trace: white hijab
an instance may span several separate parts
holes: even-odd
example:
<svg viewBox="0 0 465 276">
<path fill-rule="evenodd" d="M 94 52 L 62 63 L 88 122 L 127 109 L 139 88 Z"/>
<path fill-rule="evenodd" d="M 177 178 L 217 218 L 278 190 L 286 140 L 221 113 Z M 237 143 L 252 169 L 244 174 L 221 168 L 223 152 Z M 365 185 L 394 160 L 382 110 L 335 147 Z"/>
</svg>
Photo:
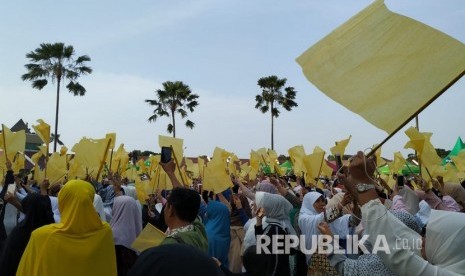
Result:
<svg viewBox="0 0 465 276">
<path fill-rule="evenodd" d="M 432 210 L 430 219 L 426 230 L 425 243 L 427 260 L 432 264 L 453 272 L 460 274 L 465 273 L 465 251 L 463 247 L 465 243 L 465 214 L 456 212 Z"/>
<path fill-rule="evenodd" d="M 301 210 L 300 209 L 298 224 L 300 228 L 303 235 L 305 235 L 305 248 L 308 250 L 312 249 L 312 236 L 321 234 L 317 227 L 318 224 L 324 221 L 324 213 L 319 213 L 314 209 L 313 204 L 323 195 L 317 192 L 308 192 L 304 197 Z M 350 215 L 344 215 L 329 224 L 330 228 L 334 235 L 338 235 L 342 238 L 344 238 L 351 233 L 349 226 L 349 221 Z M 310 261 L 311 255 L 307 255 L 307 263 Z"/>
</svg>

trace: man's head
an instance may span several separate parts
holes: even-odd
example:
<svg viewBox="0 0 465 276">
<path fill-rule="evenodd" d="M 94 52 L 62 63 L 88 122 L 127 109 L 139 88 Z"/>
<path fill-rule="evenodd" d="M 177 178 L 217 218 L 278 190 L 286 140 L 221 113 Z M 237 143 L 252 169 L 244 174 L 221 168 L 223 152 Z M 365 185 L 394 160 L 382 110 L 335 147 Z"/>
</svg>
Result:
<svg viewBox="0 0 465 276">
<path fill-rule="evenodd" d="M 165 208 L 165 222 L 169 227 L 173 222 L 180 221 L 184 222 L 191 223 L 195 220 L 199 211 L 200 205 L 201 200 L 199 194 L 195 191 L 190 189 L 182 188 L 174 188 L 171 192 L 167 199 L 167 202 Z"/>
</svg>

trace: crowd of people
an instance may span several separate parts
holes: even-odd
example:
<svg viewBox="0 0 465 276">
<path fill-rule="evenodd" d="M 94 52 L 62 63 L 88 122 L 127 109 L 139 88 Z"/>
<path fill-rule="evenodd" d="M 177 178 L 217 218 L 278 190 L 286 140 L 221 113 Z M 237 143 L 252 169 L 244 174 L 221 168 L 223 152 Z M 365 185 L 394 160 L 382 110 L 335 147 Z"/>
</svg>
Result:
<svg viewBox="0 0 465 276">
<path fill-rule="evenodd" d="M 7 171 L 0 194 L 0 275 L 52 275 L 141 275 L 372 275 L 465 275 L 465 252 L 462 248 L 465 240 L 465 188 L 459 183 L 445 183 L 439 175 L 425 178 L 415 175 L 407 176 L 391 188 L 376 175 L 376 165 L 373 158 L 366 157 L 361 151 L 351 158 L 348 166 L 340 168 L 334 178 L 323 180 L 323 188 L 319 188 L 300 177 L 295 177 L 296 185 L 291 185 L 289 177 L 261 174 L 255 179 L 239 179 L 232 176 L 233 187 L 217 194 L 199 190 L 201 179 L 191 188 L 176 178 L 174 161 L 160 164 L 170 179 L 174 189 L 168 191 L 156 191 L 144 202 L 139 201 L 134 184 L 115 175 L 107 175 L 101 182 L 76 179 L 52 185 L 46 180 L 42 183 L 31 185 L 11 170 L 11 163 L 7 161 Z M 165 234 L 162 244 L 140 251 L 131 246 L 149 222 Z M 17 209 L 16 226 L 11 230 L 5 229 L 5 211 L 8 207 Z"/>
</svg>

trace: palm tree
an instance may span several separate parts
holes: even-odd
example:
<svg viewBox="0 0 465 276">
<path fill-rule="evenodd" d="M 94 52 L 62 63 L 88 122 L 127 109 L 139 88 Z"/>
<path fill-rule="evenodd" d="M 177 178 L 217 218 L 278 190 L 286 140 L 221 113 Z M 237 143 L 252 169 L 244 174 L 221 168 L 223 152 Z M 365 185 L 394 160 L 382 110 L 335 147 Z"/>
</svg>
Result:
<svg viewBox="0 0 465 276">
<path fill-rule="evenodd" d="M 73 46 L 69 45 L 67 46 L 63 43 L 42 43 L 38 48 L 25 55 L 31 63 L 25 65 L 28 72 L 21 77 L 23 81 L 32 81 L 32 87 L 36 89 L 40 90 L 48 84 L 48 79 L 51 79 L 52 83 L 56 82 L 57 91 L 56 102 L 55 126 L 54 135 L 58 138 L 58 125 L 60 86 L 62 81 L 68 80 L 69 82 L 65 87 L 75 96 L 84 96 L 87 90 L 76 80 L 79 76 L 92 73 L 92 69 L 84 64 L 91 60 L 89 56 L 85 55 L 74 58 L 75 52 Z M 57 144 L 58 139 L 54 141 L 54 152 L 56 152 Z"/>
<path fill-rule="evenodd" d="M 187 113 L 186 109 L 192 112 L 199 104 L 197 100 L 200 96 L 193 94 L 189 86 L 180 81 L 170 82 L 172 81 L 163 82 L 163 89 L 159 89 L 155 91 L 157 95 L 157 99 L 155 100 L 146 99 L 145 102 L 152 106 L 155 106 L 155 110 L 153 111 L 153 115 L 148 118 L 149 122 L 154 122 L 160 117 L 171 117 L 171 122 L 173 123 L 168 124 L 167 129 L 168 133 L 173 133 L 173 137 L 176 137 L 176 125 L 175 114 L 179 113 L 183 119 L 187 117 Z M 191 129 L 196 125 L 192 121 L 186 120 L 185 126 Z"/>
<path fill-rule="evenodd" d="M 64 144 L 60 139 L 60 134 L 58 134 L 55 136 L 56 135 L 52 133 L 50 139 L 51 143 L 53 140 L 53 142 L 55 141 L 55 137 L 57 137 L 56 141 L 58 145 L 59 144 L 61 146 L 65 145 Z"/>
<path fill-rule="evenodd" d="M 293 107 L 297 107 L 298 105 L 294 100 L 296 96 L 297 91 L 294 90 L 294 88 L 289 86 L 284 88 L 285 93 L 284 95 L 282 90 L 286 83 L 287 79 L 279 79 L 277 76 L 273 75 L 271 76 L 265 77 L 258 79 L 258 85 L 262 88 L 262 93 L 255 96 L 256 103 L 255 108 L 260 110 L 263 114 L 271 110 L 271 149 L 274 150 L 274 118 L 279 116 L 280 112 L 278 108 L 281 105 L 285 110 L 290 111 Z"/>
</svg>

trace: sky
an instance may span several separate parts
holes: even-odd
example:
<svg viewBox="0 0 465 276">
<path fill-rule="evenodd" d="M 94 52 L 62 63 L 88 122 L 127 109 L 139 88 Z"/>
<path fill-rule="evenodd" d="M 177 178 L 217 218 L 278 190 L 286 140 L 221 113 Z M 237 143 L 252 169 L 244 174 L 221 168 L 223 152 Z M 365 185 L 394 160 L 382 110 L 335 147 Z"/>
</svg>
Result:
<svg viewBox="0 0 465 276">
<path fill-rule="evenodd" d="M 283 111 L 275 121 L 275 151 L 288 156 L 287 149 L 301 144 L 309 154 L 316 145 L 328 151 L 335 143 L 352 135 L 345 154 L 353 154 L 358 150 L 364 150 L 382 141 L 388 135 L 326 96 L 307 80 L 295 60 L 303 52 L 371 3 L 369 0 L 256 0 L 134 1 L 83 0 L 79 1 L 1 1 L 0 16 L 1 49 L 0 60 L 0 122 L 10 127 L 21 118 L 30 125 L 41 118 L 54 127 L 56 91 L 55 85 L 50 83 L 41 91 L 33 89 L 29 82 L 22 82 L 21 75 L 27 72 L 23 65 L 29 62 L 24 55 L 45 43 L 63 42 L 74 47 L 77 55 L 90 55 L 93 73 L 78 79 L 88 92 L 82 97 L 75 97 L 63 88 L 60 97 L 59 135 L 69 149 L 83 137 L 102 138 L 109 132 L 117 132 L 117 144 L 124 143 L 127 151 L 137 149 L 159 152 L 158 135 L 170 135 L 165 131 L 170 119 L 163 118 L 154 123 L 147 122 L 153 110 L 144 100 L 157 98 L 155 92 L 166 81 L 184 81 L 199 98 L 199 105 L 189 117 L 196 125 L 194 129 L 188 129 L 177 119 L 177 138 L 184 138 L 185 156 L 211 155 L 216 146 L 234 152 L 241 158 L 248 158 L 251 150 L 270 146 L 271 119 L 269 113 L 263 114 L 255 108 L 255 96 L 261 92 L 257 82 L 259 78 L 274 75 L 287 79 L 287 84 L 296 90 L 298 107 L 289 112 Z M 433 133 L 431 141 L 436 148 L 452 149 L 458 136 L 465 137 L 463 104 L 465 100 L 465 79 L 461 79 L 419 115 L 419 130 Z M 465 43 L 465 0 L 385 0 L 389 10 L 415 19 L 439 30 Z M 404 128 L 382 147 L 382 156 L 392 160 L 394 152 L 400 151 L 405 155 L 412 152 L 403 148 L 408 139 Z"/>
</svg>

